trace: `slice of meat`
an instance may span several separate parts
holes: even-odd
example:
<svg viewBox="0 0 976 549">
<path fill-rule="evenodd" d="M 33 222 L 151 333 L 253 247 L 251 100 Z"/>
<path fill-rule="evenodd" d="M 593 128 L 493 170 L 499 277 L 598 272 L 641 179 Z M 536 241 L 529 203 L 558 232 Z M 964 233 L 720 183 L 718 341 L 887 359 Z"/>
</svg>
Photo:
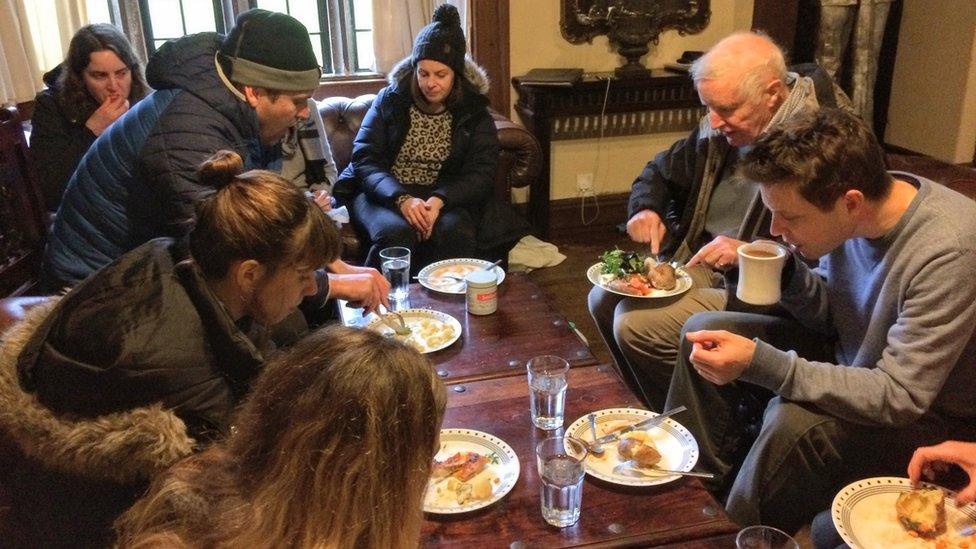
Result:
<svg viewBox="0 0 976 549">
<path fill-rule="evenodd" d="M 488 459 L 483 455 L 473 452 L 469 452 L 466 462 L 457 470 L 453 474 L 454 477 L 465 482 L 483 470 L 488 463 Z"/>
<path fill-rule="evenodd" d="M 472 452 L 457 452 L 446 460 L 440 461 L 434 460 L 432 470 L 432 478 L 443 478 L 452 474 L 463 466 L 468 459 L 468 455 Z"/>
</svg>

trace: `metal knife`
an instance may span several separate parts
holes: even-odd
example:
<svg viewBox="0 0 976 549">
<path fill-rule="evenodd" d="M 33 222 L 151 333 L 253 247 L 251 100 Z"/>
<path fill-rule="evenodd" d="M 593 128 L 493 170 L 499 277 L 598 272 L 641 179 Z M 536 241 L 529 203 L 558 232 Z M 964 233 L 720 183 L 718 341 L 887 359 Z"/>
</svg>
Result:
<svg viewBox="0 0 976 549">
<path fill-rule="evenodd" d="M 655 426 L 661 423 L 672 415 L 686 410 L 686 406 L 679 406 L 675 408 L 615 431 L 596 440 L 595 443 L 599 444 L 603 444 L 615 441 L 622 435 L 637 430 L 645 430 Z"/>
</svg>

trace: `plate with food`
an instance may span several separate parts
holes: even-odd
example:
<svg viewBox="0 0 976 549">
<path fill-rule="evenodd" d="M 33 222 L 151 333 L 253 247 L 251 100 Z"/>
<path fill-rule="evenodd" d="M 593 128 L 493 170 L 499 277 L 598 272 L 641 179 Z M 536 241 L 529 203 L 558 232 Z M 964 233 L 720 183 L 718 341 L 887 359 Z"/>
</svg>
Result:
<svg viewBox="0 0 976 549">
<path fill-rule="evenodd" d="M 593 284 L 613 293 L 636 298 L 661 298 L 679 295 L 692 287 L 691 277 L 682 269 L 665 262 L 658 262 L 654 259 L 635 252 L 629 252 L 617 249 L 603 253 L 600 262 L 593 265 L 587 270 L 587 278 Z"/>
<path fill-rule="evenodd" d="M 486 268 L 492 264 L 488 261 L 472 258 L 454 258 L 433 263 L 423 268 L 417 275 L 418 282 L 423 286 L 434 291 L 452 294 L 464 294 L 466 290 L 463 280 L 468 273 Z M 495 265 L 494 269 L 499 285 L 505 278 L 505 270 Z"/>
<path fill-rule="evenodd" d="M 441 350 L 451 345 L 460 338 L 462 328 L 458 320 L 449 314 L 429 309 L 408 309 L 387 314 L 392 322 L 398 322 L 397 317 L 402 318 L 404 323 L 410 330 L 409 334 L 399 335 L 378 317 L 374 316 L 367 324 L 367 328 L 378 331 L 390 337 L 394 337 L 403 341 L 424 354 Z"/>
<path fill-rule="evenodd" d="M 665 469 L 690 472 L 699 458 L 699 448 L 694 436 L 683 426 L 669 417 L 658 425 L 645 430 L 635 430 L 622 435 L 617 441 L 603 444 L 604 451 L 602 455 L 588 454 L 585 461 L 585 471 L 592 476 L 614 484 L 630 486 L 649 486 L 663 484 L 678 479 L 678 475 L 663 473 L 657 474 L 654 469 Z M 602 437 L 638 422 L 659 415 L 654 412 L 632 408 L 612 408 L 594 412 L 597 436 Z M 587 416 L 583 416 L 572 423 L 566 430 L 566 435 L 590 442 L 594 440 Z M 638 470 L 638 474 L 614 472 L 614 468 L 625 462 L 630 462 Z"/>
<path fill-rule="evenodd" d="M 440 430 L 440 448 L 434 458 L 434 462 L 423 506 L 424 512 L 438 514 L 453 514 L 469 512 L 492 504 L 504 497 L 514 486 L 520 474 L 520 467 L 518 457 L 510 446 L 498 437 L 476 430 L 452 428 Z"/>
<path fill-rule="evenodd" d="M 976 547 L 976 505 L 956 506 L 955 492 L 927 483 L 921 483 L 917 489 L 913 488 L 909 479 L 898 477 L 874 477 L 852 483 L 843 488 L 834 498 L 831 508 L 833 522 L 839 534 L 851 547 L 863 549 L 880 548 L 886 549 L 919 548 L 960 549 L 966 547 Z"/>
</svg>

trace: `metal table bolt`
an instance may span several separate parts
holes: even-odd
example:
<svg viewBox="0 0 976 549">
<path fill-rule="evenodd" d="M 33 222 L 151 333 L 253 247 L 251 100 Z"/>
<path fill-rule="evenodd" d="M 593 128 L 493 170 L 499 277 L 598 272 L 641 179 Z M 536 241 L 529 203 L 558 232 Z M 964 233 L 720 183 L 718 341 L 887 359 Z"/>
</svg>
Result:
<svg viewBox="0 0 976 549">
<path fill-rule="evenodd" d="M 714 517 L 718 514 L 718 510 L 712 505 L 705 505 L 702 509 L 702 514 L 707 517 Z"/>
<path fill-rule="evenodd" d="M 442 378 L 446 378 L 449 375 L 447 371 L 445 370 L 437 370 L 437 375 Z"/>
<path fill-rule="evenodd" d="M 611 523 L 607 528 L 608 531 L 614 534 L 622 534 L 626 532 L 626 527 L 619 523 Z"/>
<path fill-rule="evenodd" d="M 452 387 L 452 390 L 457 393 L 462 393 L 466 391 L 466 388 L 462 385 L 456 385 Z"/>
<path fill-rule="evenodd" d="M 508 362 L 508 366 L 514 368 L 521 366 L 521 361 L 512 359 Z"/>
</svg>

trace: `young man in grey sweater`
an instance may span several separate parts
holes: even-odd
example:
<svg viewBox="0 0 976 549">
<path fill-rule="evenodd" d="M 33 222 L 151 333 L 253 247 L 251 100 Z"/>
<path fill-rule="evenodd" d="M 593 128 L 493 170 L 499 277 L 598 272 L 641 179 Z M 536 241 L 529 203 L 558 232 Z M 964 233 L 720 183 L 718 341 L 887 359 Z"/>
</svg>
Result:
<svg viewBox="0 0 976 549">
<path fill-rule="evenodd" d="M 761 138 L 739 166 L 744 176 L 759 182 L 763 201 L 773 214 L 771 231 L 795 249 L 783 274 L 781 303 L 797 321 L 751 314 L 718 312 L 698 314 L 685 323 L 679 360 L 667 399 L 667 409 L 684 403 L 690 409 L 679 419 L 696 435 L 701 451 L 700 468 L 719 474 L 711 490 L 727 496 L 726 509 L 739 524 L 770 524 L 794 531 L 827 505 L 844 482 L 878 474 L 902 474 L 914 448 L 947 439 L 976 439 L 976 371 L 974 367 L 976 312 L 976 202 L 943 186 L 910 174 L 885 171 L 882 150 L 868 128 L 856 116 L 830 108 L 790 121 Z M 766 406 L 757 432 L 747 419 L 750 403 Z M 811 269 L 800 258 L 819 261 L 819 267 Z"/>
</svg>

